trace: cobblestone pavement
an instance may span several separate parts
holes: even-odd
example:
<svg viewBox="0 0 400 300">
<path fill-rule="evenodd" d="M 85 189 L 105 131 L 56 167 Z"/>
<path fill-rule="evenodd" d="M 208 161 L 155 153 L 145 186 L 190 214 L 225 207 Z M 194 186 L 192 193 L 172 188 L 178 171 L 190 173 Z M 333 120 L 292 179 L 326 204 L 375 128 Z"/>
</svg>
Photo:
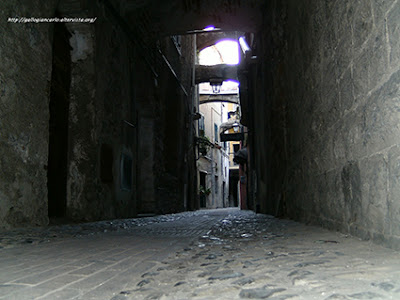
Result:
<svg viewBox="0 0 400 300">
<path fill-rule="evenodd" d="M 57 225 L 45 227 L 39 227 L 19 228 L 8 230 L 0 230 L 0 249 L 14 247 L 19 245 L 32 244 L 40 244 L 65 238 L 74 238 L 94 236 L 109 232 L 134 232 L 138 235 L 151 230 L 153 234 L 159 234 L 168 230 L 168 225 L 164 226 L 165 223 L 174 222 L 174 234 L 178 234 L 179 226 L 179 221 L 200 215 L 205 216 L 205 212 L 199 211 L 196 212 L 189 212 L 151 217 L 130 219 L 124 219 L 108 221 L 102 221 L 89 223 Z M 193 233 L 189 230 L 182 232 L 182 229 L 180 234 L 189 236 Z M 216 211 L 210 210 L 211 215 L 220 215 L 222 211 Z M 204 229 L 196 225 L 194 229 L 202 230 Z M 159 228 L 154 231 L 153 228 Z"/>
<path fill-rule="evenodd" d="M 120 300 L 143 299 L 400 299 L 400 253 L 373 244 L 347 235 L 272 217 L 234 209 L 191 212 L 149 218 L 53 227 L 43 230 L 17 230 L 1 234 L 4 249 L 0 249 L 0 299 L 95 299 Z"/>
</svg>

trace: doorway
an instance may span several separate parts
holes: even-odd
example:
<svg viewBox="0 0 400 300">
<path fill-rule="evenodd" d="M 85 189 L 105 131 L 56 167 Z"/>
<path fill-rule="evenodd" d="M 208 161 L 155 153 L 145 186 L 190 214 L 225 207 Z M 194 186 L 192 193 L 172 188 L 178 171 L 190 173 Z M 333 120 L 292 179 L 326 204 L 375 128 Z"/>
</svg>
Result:
<svg viewBox="0 0 400 300">
<path fill-rule="evenodd" d="M 50 115 L 49 122 L 49 144 L 47 177 L 48 197 L 48 212 L 49 218 L 61 218 L 66 216 L 67 173 L 68 161 L 68 130 L 69 108 L 69 94 L 71 79 L 71 60 L 69 40 L 70 34 L 63 23 L 55 23 L 54 28 L 53 49 L 52 72 L 50 90 L 50 94 L 49 111 Z"/>
<path fill-rule="evenodd" d="M 200 172 L 200 187 L 201 185 L 204 189 L 205 190 L 207 189 L 206 182 L 206 173 L 204 172 Z M 206 208 L 206 195 L 204 193 L 200 193 L 200 208 Z"/>
</svg>

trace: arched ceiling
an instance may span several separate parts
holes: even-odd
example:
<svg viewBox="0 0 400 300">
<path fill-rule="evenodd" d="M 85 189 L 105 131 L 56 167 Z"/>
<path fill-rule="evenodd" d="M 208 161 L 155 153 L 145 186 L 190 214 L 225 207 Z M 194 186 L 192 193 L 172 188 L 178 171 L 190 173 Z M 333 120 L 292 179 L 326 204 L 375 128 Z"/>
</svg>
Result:
<svg viewBox="0 0 400 300">
<path fill-rule="evenodd" d="M 226 32 L 216 32 L 202 33 L 197 35 L 197 49 L 200 51 L 206 48 L 215 44 L 220 41 L 225 40 L 233 40 L 237 41 L 239 37 L 244 35 L 244 32 L 234 31 L 230 31 Z"/>
<path fill-rule="evenodd" d="M 210 25 L 225 31 L 256 32 L 261 20 L 261 7 L 265 2 L 261 0 L 172 0 L 168 1 L 162 0 L 123 0 L 119 6 L 121 15 L 127 20 L 136 23 L 139 11 L 143 20 L 143 13 L 148 20 L 147 27 L 151 27 L 156 34 L 164 36 L 180 34 L 184 34 L 194 30 L 201 30 Z M 113 4 L 117 5 L 116 0 L 112 0 Z"/>
</svg>

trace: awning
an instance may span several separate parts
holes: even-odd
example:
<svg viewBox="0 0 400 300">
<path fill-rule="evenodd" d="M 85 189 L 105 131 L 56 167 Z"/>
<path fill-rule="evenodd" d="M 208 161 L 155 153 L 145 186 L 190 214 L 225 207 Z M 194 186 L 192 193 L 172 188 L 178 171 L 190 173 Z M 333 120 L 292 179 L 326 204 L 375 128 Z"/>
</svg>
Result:
<svg viewBox="0 0 400 300">
<path fill-rule="evenodd" d="M 237 118 L 235 116 L 234 118 L 230 118 L 228 121 L 221 124 L 220 123 L 219 129 L 219 133 L 222 134 L 226 131 L 235 127 L 240 126 L 240 124 Z"/>
<path fill-rule="evenodd" d="M 248 158 L 248 154 L 247 149 L 246 147 L 237 151 L 234 155 L 233 161 L 240 164 L 244 164 L 247 163 Z"/>
<path fill-rule="evenodd" d="M 220 140 L 221 142 L 232 141 L 240 141 L 244 140 L 244 133 L 242 132 L 237 132 L 239 133 L 222 134 L 220 134 Z"/>
<path fill-rule="evenodd" d="M 242 126 L 237 118 L 236 117 L 230 119 L 226 122 L 222 123 L 219 128 L 220 137 L 220 141 L 222 142 L 231 141 L 240 141 L 244 140 L 244 135 L 242 131 L 241 133 Z M 238 131 L 239 132 L 229 133 L 223 133 L 227 131 L 228 130 L 233 129 L 237 127 Z"/>
</svg>

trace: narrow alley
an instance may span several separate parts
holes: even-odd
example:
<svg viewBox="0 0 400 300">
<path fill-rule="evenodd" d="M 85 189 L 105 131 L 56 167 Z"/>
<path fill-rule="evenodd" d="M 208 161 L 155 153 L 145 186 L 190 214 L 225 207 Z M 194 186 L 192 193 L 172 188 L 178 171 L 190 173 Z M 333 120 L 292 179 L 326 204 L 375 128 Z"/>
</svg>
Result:
<svg viewBox="0 0 400 300">
<path fill-rule="evenodd" d="M 400 299 L 400 0 L 0 0 L 0 299 L 81 299 L 121 300 L 128 299 Z"/>
<path fill-rule="evenodd" d="M 400 295 L 400 253 L 344 234 L 252 212 L 231 208 L 229 209 L 205 210 L 138 219 L 131 219 L 83 224 L 75 224 L 36 229 L 15 230 L 2 235 L 0 254 L 0 299 L 105 299 L 109 300 L 138 299 L 340 299 L 398 299 Z"/>
</svg>

